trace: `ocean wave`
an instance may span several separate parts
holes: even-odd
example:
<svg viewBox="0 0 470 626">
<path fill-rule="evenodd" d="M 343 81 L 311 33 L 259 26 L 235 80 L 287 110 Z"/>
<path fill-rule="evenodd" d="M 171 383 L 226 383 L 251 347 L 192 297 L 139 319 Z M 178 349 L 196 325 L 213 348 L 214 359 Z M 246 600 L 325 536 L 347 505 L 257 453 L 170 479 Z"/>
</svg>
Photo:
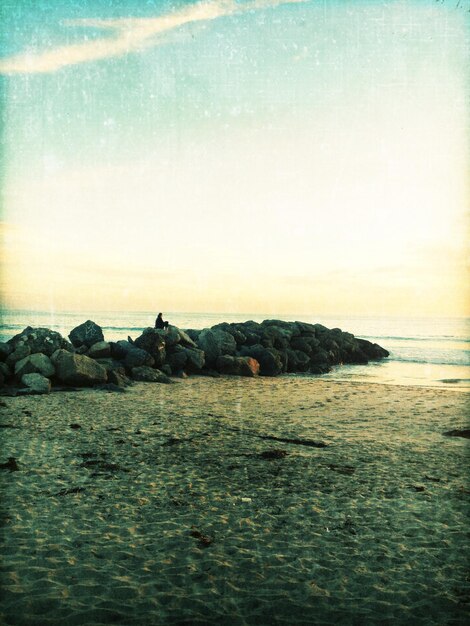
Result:
<svg viewBox="0 0 470 626">
<path fill-rule="evenodd" d="M 102 330 L 104 331 L 108 330 L 113 331 L 117 331 L 136 332 L 134 331 L 140 332 L 149 326 L 130 327 L 126 326 L 122 327 L 116 326 L 101 326 Z"/>
<path fill-rule="evenodd" d="M 446 365 L 465 366 L 470 366 L 470 359 L 445 359 L 445 357 L 434 357 L 426 356 L 425 358 L 411 357 L 401 356 L 392 354 L 389 358 L 382 362 L 386 363 L 387 362 L 410 363 L 421 364 Z"/>
<path fill-rule="evenodd" d="M 466 337 L 452 335 L 420 336 L 398 336 L 376 335 L 370 336 L 364 335 L 360 335 L 361 338 L 374 342 L 387 341 L 403 341 L 426 342 L 445 342 L 466 343 L 470 343 L 470 339 Z"/>
</svg>

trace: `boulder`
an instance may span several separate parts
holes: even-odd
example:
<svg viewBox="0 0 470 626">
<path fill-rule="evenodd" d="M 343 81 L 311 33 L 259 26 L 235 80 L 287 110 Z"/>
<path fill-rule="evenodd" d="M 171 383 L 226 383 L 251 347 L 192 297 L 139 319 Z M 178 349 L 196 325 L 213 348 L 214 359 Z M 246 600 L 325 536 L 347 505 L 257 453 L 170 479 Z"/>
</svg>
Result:
<svg viewBox="0 0 470 626">
<path fill-rule="evenodd" d="M 389 352 L 383 348 L 379 345 L 363 339 L 356 339 L 360 350 L 371 360 L 375 360 L 385 358 L 389 356 Z"/>
<path fill-rule="evenodd" d="M 111 347 L 109 342 L 103 341 L 94 343 L 89 349 L 88 352 L 88 356 L 95 359 L 102 358 L 106 358 L 111 356 Z"/>
<path fill-rule="evenodd" d="M 309 355 L 313 354 L 317 350 L 320 345 L 320 341 L 313 336 L 298 336 L 292 338 L 290 342 L 290 348 L 297 351 L 297 350 Z"/>
<path fill-rule="evenodd" d="M 133 345 L 145 351 L 153 357 L 155 365 L 158 367 L 164 363 L 166 358 L 164 333 L 161 330 L 149 327 L 144 330 L 142 334 L 135 340 Z"/>
<path fill-rule="evenodd" d="M 217 358 L 215 363 L 216 371 L 222 374 L 227 375 L 240 375 L 240 367 L 239 363 L 235 357 L 227 355 L 222 355 Z M 241 358 L 250 358 L 248 357 L 238 357 Z"/>
<path fill-rule="evenodd" d="M 0 342 L 0 362 L 2 362 L 6 360 L 9 355 L 13 350 L 13 346 L 8 343 L 4 342 Z"/>
<path fill-rule="evenodd" d="M 38 373 L 27 373 L 22 376 L 21 379 L 22 384 L 24 385 L 33 392 L 37 394 L 48 394 L 51 389 L 51 383 L 49 379 L 42 375 Z"/>
<path fill-rule="evenodd" d="M 171 376 L 172 374 L 172 370 L 169 364 L 163 364 L 165 365 L 161 366 L 160 371 L 161 371 L 168 376 Z"/>
<path fill-rule="evenodd" d="M 260 366 L 259 362 L 255 359 L 251 357 L 235 357 L 239 360 L 240 366 L 240 375 L 242 376 L 253 377 L 259 375 L 260 370 Z"/>
<path fill-rule="evenodd" d="M 167 346 L 173 346 L 177 344 L 180 344 L 185 347 L 197 347 L 195 342 L 188 333 L 181 329 L 175 326 L 170 325 L 168 328 L 161 332 Z"/>
<path fill-rule="evenodd" d="M 256 360 L 250 357 L 236 357 L 225 355 L 223 355 L 217 358 L 216 365 L 217 371 L 222 374 L 254 377 L 259 374 L 260 366 Z"/>
<path fill-rule="evenodd" d="M 108 383 L 113 384 L 119 387 L 125 387 L 131 385 L 133 381 L 126 376 L 123 368 L 121 369 L 113 369 L 107 371 L 107 377 Z"/>
<path fill-rule="evenodd" d="M 260 375 L 265 376 L 275 376 L 281 373 L 283 369 L 283 366 L 281 358 L 278 352 L 272 348 L 266 348 L 259 344 L 256 344 L 252 346 L 243 346 L 240 351 L 241 356 L 248 356 L 254 358 L 260 364 Z"/>
<path fill-rule="evenodd" d="M 330 364 L 330 357 L 327 351 L 326 351 L 320 347 L 314 354 L 310 356 L 310 363 L 309 370 L 312 371 L 312 366 L 316 367 L 319 366 L 324 366 L 328 367 Z"/>
<path fill-rule="evenodd" d="M 297 321 L 294 323 L 297 328 L 300 335 L 305 336 L 316 336 L 319 330 L 323 329 L 327 331 L 329 330 L 327 328 L 319 324 L 313 324 Z"/>
<path fill-rule="evenodd" d="M 206 363 L 209 367 L 215 365 L 217 358 L 222 355 L 233 355 L 236 353 L 237 345 L 233 336 L 229 333 L 223 330 L 217 329 L 204 329 L 199 335 L 197 344 L 200 350 L 204 351 Z"/>
<path fill-rule="evenodd" d="M 26 327 L 21 333 L 10 339 L 7 343 L 15 350 L 22 346 L 27 346 L 30 350 L 29 354 L 40 353 L 50 356 L 58 349 L 64 349 L 72 351 L 72 347 L 68 341 L 61 336 L 58 332 L 45 328 L 38 328 Z"/>
<path fill-rule="evenodd" d="M 203 351 L 199 349 L 193 348 L 182 348 L 185 352 L 186 356 L 186 361 L 185 370 L 189 373 L 200 373 L 205 364 L 205 355 Z"/>
<path fill-rule="evenodd" d="M 18 378 L 22 378 L 22 376 L 32 373 L 36 373 L 40 374 L 44 377 L 49 378 L 55 374 L 55 368 L 49 357 L 41 353 L 34 353 L 15 363 L 15 374 Z"/>
<path fill-rule="evenodd" d="M 75 348 L 85 345 L 89 347 L 96 343 L 104 341 L 104 336 L 101 327 L 91 320 L 87 320 L 87 321 L 73 329 L 69 335 L 70 340 Z"/>
<path fill-rule="evenodd" d="M 12 373 L 10 368 L 6 363 L 2 362 L 0 362 L 0 372 L 2 375 L 4 379 L 4 380 L 10 377 Z"/>
<path fill-rule="evenodd" d="M 212 330 L 222 330 L 232 335 L 238 345 L 243 345 L 246 341 L 246 337 L 244 333 L 241 329 L 242 324 L 226 323 L 221 323 L 211 327 Z"/>
<path fill-rule="evenodd" d="M 10 368 L 14 369 L 17 362 L 22 360 L 31 354 L 31 350 L 28 344 L 20 343 L 17 348 L 13 350 L 7 358 L 6 363 Z"/>
<path fill-rule="evenodd" d="M 172 372 L 176 372 L 181 370 L 185 367 L 188 358 L 184 346 L 176 345 L 167 350 L 166 363 L 170 367 Z"/>
<path fill-rule="evenodd" d="M 147 366 L 141 366 L 132 368 L 132 377 L 135 381 L 150 382 L 154 382 L 167 384 L 171 383 L 170 378 L 165 374 L 157 369 L 152 368 Z"/>
<path fill-rule="evenodd" d="M 120 340 L 117 342 L 110 342 L 111 350 L 111 357 L 118 360 L 123 360 L 129 350 L 135 348 L 134 344 L 126 340 Z"/>
<path fill-rule="evenodd" d="M 142 349 L 133 346 L 126 354 L 124 360 L 124 364 L 127 369 L 131 369 L 136 367 L 145 366 L 150 366 L 154 365 L 155 361 L 153 357 L 149 353 Z"/>
<path fill-rule="evenodd" d="M 100 358 L 94 360 L 98 363 L 104 367 L 108 373 L 111 371 L 117 371 L 125 375 L 125 367 L 121 362 L 111 358 Z"/>
<path fill-rule="evenodd" d="M 300 372 L 304 372 L 308 371 L 310 363 L 310 357 L 305 353 L 299 350 L 287 349 L 287 367 L 286 371 L 291 373 Z"/>
<path fill-rule="evenodd" d="M 52 356 L 52 361 L 56 369 L 56 378 L 64 384 L 80 386 L 90 386 L 107 382 L 107 373 L 105 368 L 94 360 L 84 355 L 74 354 L 62 349 L 55 352 Z"/>
<path fill-rule="evenodd" d="M 199 336 L 199 334 L 203 331 L 199 330 L 191 329 L 186 329 L 184 332 L 191 340 L 197 344 L 197 340 Z"/>
<path fill-rule="evenodd" d="M 266 324 L 263 321 L 263 336 L 270 339 L 273 347 L 277 349 L 284 349 L 288 347 L 291 339 L 293 335 L 293 332 L 290 327 L 280 326 L 273 324 L 264 325 Z M 276 320 L 271 320 L 269 321 L 273 322 Z"/>
</svg>

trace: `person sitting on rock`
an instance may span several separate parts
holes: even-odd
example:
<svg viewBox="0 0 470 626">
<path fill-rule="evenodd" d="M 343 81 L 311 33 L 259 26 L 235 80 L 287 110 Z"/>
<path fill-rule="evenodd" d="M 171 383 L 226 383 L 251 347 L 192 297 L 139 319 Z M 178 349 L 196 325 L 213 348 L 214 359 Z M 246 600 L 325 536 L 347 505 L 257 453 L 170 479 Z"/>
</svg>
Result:
<svg viewBox="0 0 470 626">
<path fill-rule="evenodd" d="M 155 326 L 156 329 L 167 329 L 169 325 L 169 323 L 168 321 L 164 321 L 162 317 L 162 313 L 159 313 L 156 319 Z"/>
</svg>

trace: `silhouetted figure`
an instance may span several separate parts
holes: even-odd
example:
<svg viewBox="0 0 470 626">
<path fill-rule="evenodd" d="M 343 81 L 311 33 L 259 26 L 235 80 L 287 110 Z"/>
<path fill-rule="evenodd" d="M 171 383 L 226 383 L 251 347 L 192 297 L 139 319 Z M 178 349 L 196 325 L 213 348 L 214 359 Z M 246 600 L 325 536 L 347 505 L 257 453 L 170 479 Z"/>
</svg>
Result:
<svg viewBox="0 0 470 626">
<path fill-rule="evenodd" d="M 156 329 L 164 329 L 168 328 L 169 324 L 169 322 L 168 321 L 164 321 L 162 317 L 162 313 L 159 313 L 156 319 L 155 326 Z"/>
</svg>

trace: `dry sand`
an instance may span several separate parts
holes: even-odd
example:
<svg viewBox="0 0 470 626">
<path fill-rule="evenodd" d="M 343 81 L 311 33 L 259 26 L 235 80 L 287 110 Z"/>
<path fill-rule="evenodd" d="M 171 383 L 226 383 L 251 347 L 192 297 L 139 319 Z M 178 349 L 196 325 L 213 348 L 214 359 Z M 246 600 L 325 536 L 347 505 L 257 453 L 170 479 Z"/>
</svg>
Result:
<svg viewBox="0 0 470 626">
<path fill-rule="evenodd" d="M 31 397 L 7 398 L 0 412 L 2 447 L 0 464 L 15 456 L 19 471 L 1 470 L 3 539 L 1 623 L 11 625 L 158 624 L 358 624 L 464 624 L 469 617 L 468 483 L 466 474 L 470 441 L 442 435 L 447 430 L 467 427 L 468 394 L 444 390 L 328 381 L 298 377 L 248 379 L 195 377 L 170 385 L 137 383 L 125 394 L 88 390 Z M 315 447 L 261 438 L 257 435 L 325 442 L 327 447 Z"/>
</svg>

